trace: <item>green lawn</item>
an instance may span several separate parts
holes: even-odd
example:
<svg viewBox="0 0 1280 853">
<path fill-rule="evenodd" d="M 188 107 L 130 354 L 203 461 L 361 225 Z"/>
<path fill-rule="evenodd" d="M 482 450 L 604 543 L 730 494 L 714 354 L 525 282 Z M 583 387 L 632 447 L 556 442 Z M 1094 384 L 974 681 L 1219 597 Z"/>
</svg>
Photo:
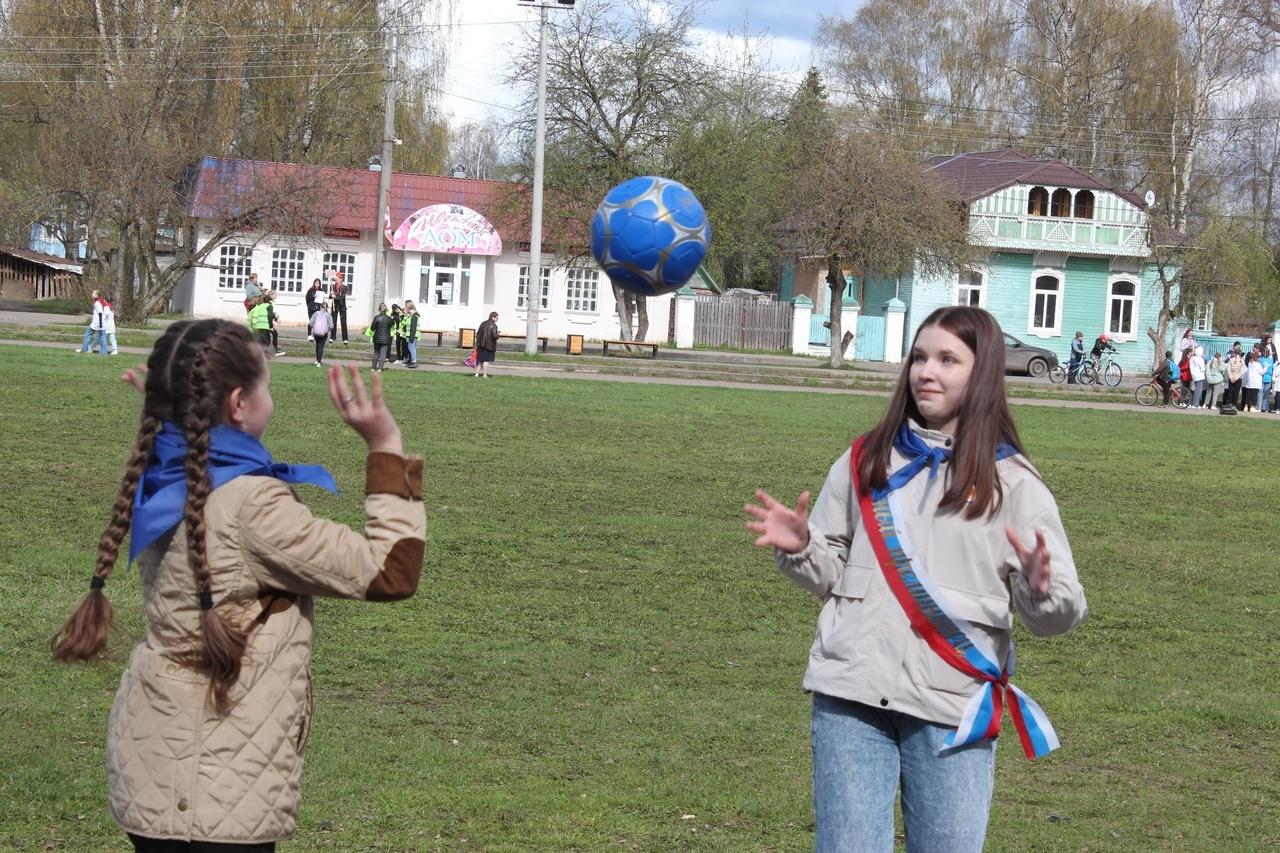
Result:
<svg viewBox="0 0 1280 853">
<path fill-rule="evenodd" d="M 323 600 L 317 607 L 316 718 L 306 766 L 299 831 L 286 850 L 587 849 L 806 850 L 811 844 L 807 701 L 799 687 L 818 604 L 780 577 L 742 529 L 741 505 L 757 484 L 789 497 L 820 484 L 831 461 L 883 409 L 883 398 L 509 377 L 482 382 L 463 374 L 388 372 L 385 383 L 409 447 L 426 455 L 429 540 L 425 577 L 415 599 L 390 606 Z M 1090 620 L 1070 637 L 1036 640 L 1020 630 L 1020 684 L 1046 707 L 1065 746 L 1048 759 L 1028 763 L 1011 734 L 1001 745 L 989 850 L 1260 850 L 1280 847 L 1276 532 L 1280 506 L 1274 487 L 1280 423 L 1254 418 L 1017 407 L 1025 442 L 1058 497 L 1090 603 Z M 127 850 L 105 809 L 104 724 L 124 657 L 141 632 L 140 598 L 134 573 L 121 568 L 109 585 L 117 610 L 116 658 L 94 666 L 54 665 L 46 640 L 84 590 L 140 407 L 136 395 L 116 380 L 121 364 L 36 348 L 2 346 L 0 358 L 0 719 L 0 848 L 24 850 Z M 331 464 L 343 494 L 305 493 L 316 513 L 358 526 L 362 513 L 362 446 L 330 410 L 320 371 L 309 365 L 274 365 L 276 412 L 266 443 L 280 459 Z"/>
</svg>

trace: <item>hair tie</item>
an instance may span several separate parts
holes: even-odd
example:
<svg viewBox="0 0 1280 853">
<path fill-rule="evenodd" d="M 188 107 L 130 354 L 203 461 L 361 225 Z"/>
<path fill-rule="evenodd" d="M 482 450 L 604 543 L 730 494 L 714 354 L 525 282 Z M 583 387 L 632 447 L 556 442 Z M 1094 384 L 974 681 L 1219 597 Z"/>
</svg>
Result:
<svg viewBox="0 0 1280 853">
<path fill-rule="evenodd" d="M 105 586 L 105 578 L 97 575 L 91 576 L 90 589 L 93 590 L 103 589 Z"/>
<path fill-rule="evenodd" d="M 199 594 L 199 603 L 202 610 L 210 610 L 213 606 L 213 598 L 211 592 L 205 591 L 201 591 Z"/>
</svg>

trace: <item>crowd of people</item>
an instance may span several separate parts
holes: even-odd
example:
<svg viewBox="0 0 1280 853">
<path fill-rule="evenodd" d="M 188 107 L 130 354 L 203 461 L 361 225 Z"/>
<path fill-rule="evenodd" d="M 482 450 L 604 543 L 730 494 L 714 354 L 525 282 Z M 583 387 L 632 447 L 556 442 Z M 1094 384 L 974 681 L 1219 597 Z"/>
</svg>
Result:
<svg viewBox="0 0 1280 853">
<path fill-rule="evenodd" d="M 1280 396 L 1275 386 L 1274 378 L 1277 350 L 1270 334 L 1265 334 L 1246 352 L 1238 340 L 1226 353 L 1216 352 L 1207 359 L 1203 347 L 1196 344 L 1192 330 L 1188 330 L 1179 341 L 1177 355 L 1171 350 L 1164 352 L 1164 364 L 1152 377 L 1164 394 L 1162 406 L 1168 406 L 1175 386 L 1179 388 L 1180 398 L 1190 408 L 1215 408 L 1230 406 L 1239 411 L 1280 412 Z"/>
</svg>

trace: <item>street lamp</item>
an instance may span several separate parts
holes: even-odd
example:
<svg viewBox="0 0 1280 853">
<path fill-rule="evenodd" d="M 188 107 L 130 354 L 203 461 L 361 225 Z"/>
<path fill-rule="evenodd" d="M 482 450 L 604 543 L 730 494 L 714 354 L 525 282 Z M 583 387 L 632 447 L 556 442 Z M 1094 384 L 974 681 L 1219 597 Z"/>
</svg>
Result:
<svg viewBox="0 0 1280 853">
<path fill-rule="evenodd" d="M 541 247 L 544 159 L 546 73 L 546 38 L 547 10 L 556 8 L 565 9 L 574 7 L 574 0 L 555 0 L 554 4 L 545 2 L 537 3 L 532 0 L 518 0 L 519 6 L 539 9 L 539 60 L 537 90 L 534 175 L 531 223 L 530 262 L 526 299 L 527 315 L 525 353 L 531 355 L 537 353 L 538 335 L 538 321 L 541 297 Z"/>
</svg>

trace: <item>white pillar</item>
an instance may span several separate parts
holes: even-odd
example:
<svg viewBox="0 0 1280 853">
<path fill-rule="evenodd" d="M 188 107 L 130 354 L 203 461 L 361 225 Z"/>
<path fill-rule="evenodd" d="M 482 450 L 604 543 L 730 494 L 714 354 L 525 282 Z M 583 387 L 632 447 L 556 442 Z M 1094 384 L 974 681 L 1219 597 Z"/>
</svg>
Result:
<svg viewBox="0 0 1280 853">
<path fill-rule="evenodd" d="M 813 308 L 813 301 L 803 293 L 793 298 L 793 308 L 791 350 L 793 354 L 809 354 L 809 347 L 810 327 Z"/>
<path fill-rule="evenodd" d="M 694 341 L 696 297 L 693 290 L 686 285 L 678 290 L 674 296 L 675 312 L 675 344 L 678 349 L 693 349 Z"/>
<path fill-rule="evenodd" d="M 860 305 L 855 297 L 849 295 L 842 298 L 840 318 L 841 317 L 842 336 L 849 340 L 849 345 L 843 352 L 844 358 L 851 358 L 850 353 L 857 349 L 851 350 L 855 343 L 857 332 L 858 319 L 860 311 Z M 836 346 L 837 342 L 832 341 L 832 346 Z"/>
<path fill-rule="evenodd" d="M 895 297 L 887 302 L 884 307 L 886 323 L 885 330 L 885 362 L 897 364 L 902 362 L 905 316 L 906 308 L 905 303 Z"/>
</svg>

